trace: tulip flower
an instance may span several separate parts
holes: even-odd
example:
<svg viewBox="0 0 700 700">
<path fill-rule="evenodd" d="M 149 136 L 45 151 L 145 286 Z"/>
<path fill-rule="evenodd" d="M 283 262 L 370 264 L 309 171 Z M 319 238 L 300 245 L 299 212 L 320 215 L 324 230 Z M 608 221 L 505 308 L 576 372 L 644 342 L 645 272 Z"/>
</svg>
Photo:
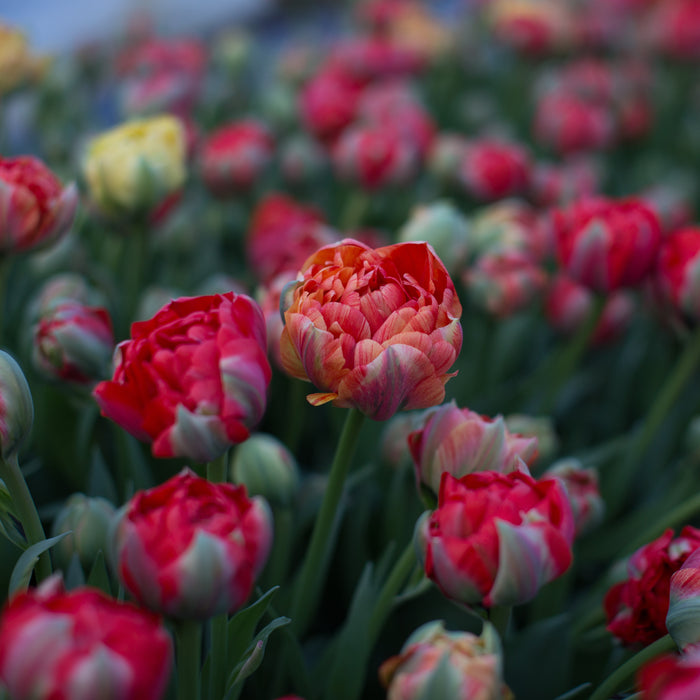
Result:
<svg viewBox="0 0 700 700">
<path fill-rule="evenodd" d="M 356 241 L 346 240 L 336 245 L 323 248 L 307 260 L 290 305 L 284 312 L 286 325 L 281 338 L 281 355 L 284 368 L 293 377 L 311 381 L 320 391 L 307 397 L 314 406 L 329 402 L 340 407 L 354 407 L 375 420 L 385 420 L 401 409 L 426 408 L 441 403 L 445 395 L 444 385 L 462 344 L 461 307 L 452 282 L 443 264 L 427 243 L 401 243 L 374 250 Z"/>
</svg>

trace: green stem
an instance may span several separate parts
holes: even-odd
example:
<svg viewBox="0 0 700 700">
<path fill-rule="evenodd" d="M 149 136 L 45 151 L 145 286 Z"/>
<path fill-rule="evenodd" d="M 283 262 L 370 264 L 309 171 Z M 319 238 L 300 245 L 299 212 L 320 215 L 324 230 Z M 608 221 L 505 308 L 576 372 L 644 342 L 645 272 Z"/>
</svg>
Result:
<svg viewBox="0 0 700 700">
<path fill-rule="evenodd" d="M 411 540 L 395 564 L 380 593 L 371 615 L 367 643 L 373 646 L 393 606 L 394 600 L 402 585 L 411 573 L 416 563 L 415 547 Z"/>
<path fill-rule="evenodd" d="M 206 469 L 207 479 L 212 482 L 227 482 L 228 466 L 228 462 L 229 450 L 227 449 L 221 456 L 207 463 Z"/>
<path fill-rule="evenodd" d="M 267 564 L 263 572 L 262 587 L 268 589 L 275 585 L 281 585 L 286 581 L 290 556 L 292 549 L 294 530 L 294 514 L 291 508 L 286 506 L 280 506 L 273 509 L 273 516 L 275 527 L 272 548 Z"/>
<path fill-rule="evenodd" d="M 595 295 L 592 307 L 585 321 L 579 328 L 574 336 L 564 348 L 562 352 L 556 359 L 554 367 L 554 375 L 548 384 L 543 404 L 542 413 L 549 414 L 553 409 L 557 398 L 563 386 L 577 368 L 598 324 L 604 309 L 606 300 L 602 295 Z"/>
<path fill-rule="evenodd" d="M 361 412 L 354 408 L 349 410 L 330 470 L 328 482 L 301 570 L 295 585 L 291 608 L 292 628 L 299 635 L 303 634 L 311 619 L 323 585 L 330 552 L 333 525 L 345 481 L 364 416 Z"/>
<path fill-rule="evenodd" d="M 201 695 L 200 684 L 200 663 L 202 630 L 200 622 L 195 620 L 177 620 L 175 624 L 176 652 L 176 694 L 177 700 L 200 700 Z"/>
<path fill-rule="evenodd" d="M 22 525 L 29 545 L 33 545 L 46 539 L 42 524 L 32 497 L 18 463 L 17 453 L 13 453 L 5 460 L 0 458 L 0 476 L 6 485 L 11 498 L 13 507 Z M 37 582 L 40 582 L 51 576 L 52 569 L 49 551 L 40 554 L 36 569 Z"/>
<path fill-rule="evenodd" d="M 688 342 L 677 364 L 656 397 L 639 430 L 632 433 L 631 442 L 626 452 L 625 458 L 614 470 L 610 470 L 609 484 L 607 489 L 606 504 L 610 515 L 614 514 L 624 503 L 628 485 L 642 457 L 652 442 L 668 413 L 700 363 L 700 326 Z"/>
<path fill-rule="evenodd" d="M 128 233 L 125 239 L 123 253 L 123 271 L 124 299 L 122 333 L 124 337 L 129 337 L 130 322 L 134 321 L 140 295 L 143 290 L 145 276 L 147 268 L 147 261 L 149 249 L 149 234 L 147 226 L 143 224 L 137 224 L 132 231 Z"/>
<path fill-rule="evenodd" d="M 507 637 L 510 620 L 511 617 L 512 607 L 505 605 L 499 605 L 490 609 L 488 615 L 489 620 L 495 627 L 502 642 L 504 642 Z"/>
<path fill-rule="evenodd" d="M 214 700 L 223 699 L 225 695 L 227 675 L 228 643 L 227 629 L 228 625 L 228 614 L 214 616 L 210 621 L 209 631 L 210 637 L 210 651 L 209 696 Z M 226 482 L 229 452 L 227 449 L 221 456 L 208 463 L 206 469 L 207 479 L 212 482 Z"/>
<path fill-rule="evenodd" d="M 8 306 L 9 296 L 7 293 L 10 270 L 13 260 L 12 255 L 2 255 L 0 258 L 0 341 L 5 346 L 7 346 L 5 330 L 5 321 L 8 314 Z"/>
<path fill-rule="evenodd" d="M 608 700 L 624 682 L 628 680 L 640 667 L 657 656 L 677 648 L 669 634 L 660 639 L 645 648 L 619 667 L 607 678 L 603 682 L 596 690 L 589 700 Z"/>
</svg>

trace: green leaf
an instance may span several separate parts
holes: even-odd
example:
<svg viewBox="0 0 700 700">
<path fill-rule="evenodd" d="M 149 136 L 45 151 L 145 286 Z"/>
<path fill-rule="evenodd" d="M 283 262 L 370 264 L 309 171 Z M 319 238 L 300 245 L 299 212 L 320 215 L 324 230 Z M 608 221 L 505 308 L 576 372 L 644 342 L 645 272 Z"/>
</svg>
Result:
<svg viewBox="0 0 700 700">
<path fill-rule="evenodd" d="M 374 566 L 368 562 L 356 587 L 346 621 L 336 642 L 332 647 L 332 656 L 328 657 L 322 672 L 327 679 L 324 695 L 341 700 L 359 698 L 364 684 L 367 661 L 372 649 L 366 642 L 372 613 L 380 591 L 381 576 L 374 576 Z"/>
<path fill-rule="evenodd" d="M 0 534 L 6 537 L 12 543 L 21 549 L 26 549 L 28 545 L 22 529 L 21 524 L 14 511 L 13 506 L 12 499 L 4 483 L 0 479 Z"/>
<path fill-rule="evenodd" d="M 103 552 L 99 549 L 87 580 L 87 584 L 102 591 L 108 595 L 112 596 L 111 584 Z"/>
<path fill-rule="evenodd" d="M 586 682 L 556 697 L 554 700 L 573 700 L 580 697 L 588 696 L 592 687 L 592 683 Z"/>
<path fill-rule="evenodd" d="M 252 604 L 239 612 L 229 620 L 227 630 L 228 639 L 229 661 L 231 665 L 239 663 L 249 645 L 251 639 L 260 620 L 267 610 L 275 594 L 279 589 L 279 585 L 268 591 Z"/>
<path fill-rule="evenodd" d="M 246 650 L 243 658 L 234 668 L 227 681 L 225 700 L 235 700 L 241 692 L 245 680 L 257 670 L 263 660 L 267 642 L 271 634 L 277 629 L 290 624 L 291 619 L 286 617 L 278 617 L 261 630 Z"/>
<path fill-rule="evenodd" d="M 504 645 L 505 679 L 516 697 L 527 697 L 533 688 L 537 688 L 537 696 L 543 698 L 552 698 L 562 693 L 572 683 L 570 679 L 573 653 L 571 638 L 571 619 L 569 615 L 564 614 L 548 618 L 529 626 L 519 634 L 506 640 Z M 547 673 L 542 673 L 542 659 L 547 659 Z"/>
<path fill-rule="evenodd" d="M 49 549 L 58 542 L 68 535 L 72 531 L 68 531 L 57 536 L 37 543 L 29 547 L 19 558 L 10 577 L 9 594 L 11 595 L 19 591 L 27 590 L 34 567 L 38 561 L 40 555 Z"/>
<path fill-rule="evenodd" d="M 90 470 L 88 478 L 87 495 L 93 497 L 100 497 L 104 498 L 112 503 L 117 504 L 119 500 L 117 489 L 114 480 L 111 475 L 100 450 L 96 447 L 92 450 Z"/>
</svg>

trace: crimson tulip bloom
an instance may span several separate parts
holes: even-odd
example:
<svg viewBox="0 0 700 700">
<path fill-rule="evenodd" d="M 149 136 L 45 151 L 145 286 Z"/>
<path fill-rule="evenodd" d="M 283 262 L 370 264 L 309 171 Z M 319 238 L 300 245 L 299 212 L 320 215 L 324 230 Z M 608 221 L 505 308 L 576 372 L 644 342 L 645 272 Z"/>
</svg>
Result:
<svg viewBox="0 0 700 700">
<path fill-rule="evenodd" d="M 559 262 L 569 275 L 582 284 L 599 292 L 609 292 L 619 288 L 637 285 L 646 278 L 655 266 L 661 242 L 661 227 L 657 216 L 642 200 L 632 198 L 616 200 L 599 196 L 581 200 L 553 214 L 553 226 Z"/>
<path fill-rule="evenodd" d="M 211 482 L 186 469 L 158 487 L 137 493 L 127 506 L 113 533 L 114 556 L 121 582 L 146 607 L 179 619 L 205 619 L 214 615 L 232 612 L 242 606 L 250 594 L 256 578 L 265 564 L 272 541 L 272 516 L 266 502 L 260 496 L 249 500 L 244 486 Z"/>
<path fill-rule="evenodd" d="M 156 700 L 164 696 L 172 664 L 172 644 L 168 633 L 154 614 L 128 603 L 120 603 L 95 589 L 81 588 L 65 593 L 60 577 L 56 576 L 49 579 L 37 589 L 17 594 L 8 604 L 0 621 L 0 679 L 14 700 L 87 700 L 101 697 L 122 698 L 126 700 Z"/>
<path fill-rule="evenodd" d="M 694 550 L 700 548 L 700 530 L 686 525 L 677 538 L 670 528 L 660 537 L 637 550 L 627 561 L 627 579 L 612 586 L 605 596 L 604 606 L 608 622 L 607 629 L 625 645 L 647 645 L 664 636 L 667 632 L 666 619 L 669 608 L 671 581 L 673 574 L 679 570 Z"/>
<path fill-rule="evenodd" d="M 533 599 L 541 586 L 564 573 L 572 561 L 571 547 L 574 534 L 574 519 L 568 498 L 561 484 L 555 479 L 536 480 L 529 475 L 517 471 L 506 474 L 488 471 L 469 474 L 457 480 L 448 473 L 443 474 L 438 501 L 438 508 L 419 523 L 419 536 L 424 547 L 426 573 L 447 597 L 468 605 L 480 603 L 486 607 L 523 603 Z"/>
<path fill-rule="evenodd" d="M 259 306 L 248 296 L 229 293 L 178 299 L 166 305 L 152 319 L 132 324 L 132 339 L 123 342 L 117 347 L 115 372 L 112 380 L 99 383 L 93 393 L 104 415 L 112 419 L 138 439 L 151 442 L 153 455 L 157 457 L 184 456 L 204 463 L 220 456 L 230 445 L 244 441 L 265 412 L 267 387 L 271 378 L 271 369 L 266 356 L 265 320 Z"/>
<path fill-rule="evenodd" d="M 443 264 L 427 243 L 402 243 L 375 249 L 353 240 L 347 239 L 337 245 L 324 247 L 306 261 L 291 304 L 284 314 L 286 324 L 281 339 L 281 356 L 283 367 L 291 376 L 312 382 L 321 391 L 308 397 L 310 403 L 317 406 L 330 401 L 338 407 L 354 407 L 375 420 L 386 420 L 401 409 L 427 408 L 441 403 L 445 395 L 444 387 L 462 344 L 461 307 L 452 282 Z"/>
</svg>

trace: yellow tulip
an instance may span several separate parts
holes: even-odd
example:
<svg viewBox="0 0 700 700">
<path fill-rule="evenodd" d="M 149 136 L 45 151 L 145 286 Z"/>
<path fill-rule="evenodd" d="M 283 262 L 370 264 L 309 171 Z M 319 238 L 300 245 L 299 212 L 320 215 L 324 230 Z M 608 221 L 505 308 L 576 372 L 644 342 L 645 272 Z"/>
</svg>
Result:
<svg viewBox="0 0 700 700">
<path fill-rule="evenodd" d="M 184 184 L 186 173 L 185 167 L 186 145 L 184 129 L 180 121 L 175 117 L 164 115 L 147 119 L 130 121 L 94 138 L 88 145 L 83 165 L 83 172 L 90 195 L 97 207 L 107 214 L 133 214 L 147 212 Z"/>
</svg>

